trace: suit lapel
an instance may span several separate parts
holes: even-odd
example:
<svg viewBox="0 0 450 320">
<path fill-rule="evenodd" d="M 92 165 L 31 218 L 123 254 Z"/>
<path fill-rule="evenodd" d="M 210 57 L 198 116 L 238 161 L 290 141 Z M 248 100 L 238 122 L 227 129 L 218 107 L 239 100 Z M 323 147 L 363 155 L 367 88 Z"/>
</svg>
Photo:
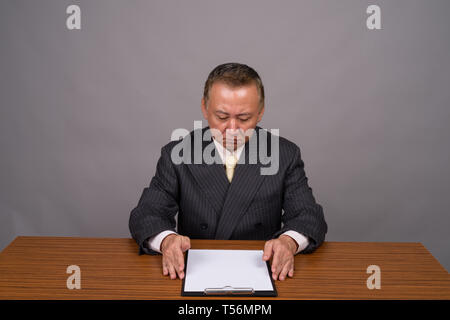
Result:
<svg viewBox="0 0 450 320">
<path fill-rule="evenodd" d="M 259 146 L 256 142 L 257 147 L 256 150 L 250 150 L 250 141 L 245 146 L 235 170 L 231 184 L 227 180 L 225 169 L 222 163 L 207 164 L 202 160 L 202 164 L 194 164 L 194 148 L 193 143 L 191 148 L 192 164 L 187 165 L 193 176 L 203 193 L 209 201 L 216 212 L 218 220 L 215 239 L 229 239 L 244 214 L 253 200 L 265 177 L 261 172 L 261 165 L 258 155 Z M 210 143 L 214 143 L 211 139 L 202 142 L 202 152 Z M 258 140 L 260 127 L 256 127 L 255 134 L 250 138 Z M 250 163 L 250 159 L 258 159 L 254 165 Z M 205 132 L 209 127 L 202 129 L 202 137 Z M 215 157 L 216 148 L 210 153 Z M 256 152 L 256 158 L 254 154 L 250 155 L 250 151 Z"/>
<path fill-rule="evenodd" d="M 250 143 L 247 143 L 241 157 L 245 157 L 245 162 L 237 164 L 232 181 L 228 189 L 219 222 L 216 231 L 215 239 L 229 239 L 244 214 L 253 200 L 265 177 L 260 171 L 262 166 L 259 160 L 254 164 L 249 163 L 250 156 L 249 153 L 249 147 Z M 256 134 L 250 139 L 257 139 Z"/>
<path fill-rule="evenodd" d="M 222 163 L 217 163 L 209 164 L 205 164 L 202 157 L 202 164 L 194 164 L 194 149 L 192 145 L 191 153 L 192 157 L 192 163 L 187 165 L 198 185 L 216 212 L 217 216 L 220 215 L 226 195 L 230 185 L 227 179 L 224 167 Z M 210 139 L 202 142 L 202 153 L 207 146 L 214 142 Z M 205 131 L 210 127 L 207 127 L 202 129 L 202 138 Z M 215 156 L 215 147 L 211 153 L 214 158 Z"/>
<path fill-rule="evenodd" d="M 222 164 L 192 164 L 187 166 L 188 167 L 201 189 L 203 193 L 209 201 L 215 210 L 217 215 L 220 215 L 227 191 L 229 188 L 229 183 L 226 177 L 225 170 Z"/>
</svg>

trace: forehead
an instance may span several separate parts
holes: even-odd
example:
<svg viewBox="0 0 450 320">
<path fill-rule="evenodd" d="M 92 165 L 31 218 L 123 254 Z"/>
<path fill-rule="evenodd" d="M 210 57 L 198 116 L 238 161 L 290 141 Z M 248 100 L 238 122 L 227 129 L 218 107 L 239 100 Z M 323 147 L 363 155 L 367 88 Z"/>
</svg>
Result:
<svg viewBox="0 0 450 320">
<path fill-rule="evenodd" d="M 256 85 L 252 83 L 247 85 L 235 87 L 227 84 L 223 82 L 215 82 L 212 86 L 209 92 L 209 105 L 217 109 L 241 109 L 237 111 L 242 111 L 242 109 L 249 109 L 246 111 L 252 111 L 252 108 L 256 110 L 259 106 L 259 98 L 258 91 Z"/>
</svg>

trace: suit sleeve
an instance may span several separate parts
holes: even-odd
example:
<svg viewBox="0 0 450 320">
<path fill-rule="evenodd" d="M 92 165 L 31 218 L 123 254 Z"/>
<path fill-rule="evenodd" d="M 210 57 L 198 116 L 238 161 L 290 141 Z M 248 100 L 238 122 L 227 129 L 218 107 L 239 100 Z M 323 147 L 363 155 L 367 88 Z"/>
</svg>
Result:
<svg viewBox="0 0 450 320">
<path fill-rule="evenodd" d="M 300 233 L 309 238 L 309 245 L 300 253 L 310 253 L 314 251 L 323 243 L 327 229 L 327 225 L 325 221 L 322 206 L 316 202 L 311 189 L 308 184 L 308 180 L 304 170 L 304 163 L 301 158 L 300 150 L 296 145 L 295 153 L 289 166 L 287 169 L 284 184 L 283 207 L 284 213 L 282 217 L 282 221 L 284 225 L 281 231 L 277 232 L 276 237 L 288 230 L 292 230 Z"/>
<path fill-rule="evenodd" d="M 165 230 L 171 230 L 175 232 L 176 224 L 175 217 L 178 211 L 178 196 L 179 192 L 178 183 L 178 179 L 168 151 L 164 147 L 161 151 L 161 156 L 158 161 L 155 175 L 152 179 L 148 188 L 144 189 L 137 206 L 131 212 L 129 220 L 129 228 L 132 236 L 139 246 L 139 254 L 158 254 L 149 248 L 147 240 Z"/>
</svg>

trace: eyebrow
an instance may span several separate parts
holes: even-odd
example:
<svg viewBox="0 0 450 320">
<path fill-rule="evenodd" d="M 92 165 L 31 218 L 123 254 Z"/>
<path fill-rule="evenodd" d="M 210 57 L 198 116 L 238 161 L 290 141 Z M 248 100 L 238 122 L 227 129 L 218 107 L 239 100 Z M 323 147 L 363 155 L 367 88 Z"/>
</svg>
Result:
<svg viewBox="0 0 450 320">
<path fill-rule="evenodd" d="M 229 116 L 229 113 L 226 112 L 221 110 L 217 110 L 215 113 L 217 114 L 218 113 Z M 238 117 L 247 116 L 251 116 L 251 113 L 242 113 L 237 115 Z"/>
</svg>

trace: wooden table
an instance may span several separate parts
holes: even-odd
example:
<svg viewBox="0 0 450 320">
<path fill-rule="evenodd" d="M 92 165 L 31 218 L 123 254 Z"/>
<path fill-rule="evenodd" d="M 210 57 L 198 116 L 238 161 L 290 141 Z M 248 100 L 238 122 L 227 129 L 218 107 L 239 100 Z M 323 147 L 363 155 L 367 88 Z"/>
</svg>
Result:
<svg viewBox="0 0 450 320">
<path fill-rule="evenodd" d="M 133 239 L 113 238 L 30 237 L 19 236 L 0 253 L 0 299 L 189 299 L 181 296 L 181 280 L 171 280 L 162 275 L 161 256 L 137 255 L 138 247 Z M 276 281 L 279 299 L 287 300 L 294 299 L 450 299 L 450 278 L 448 273 L 421 243 L 363 242 L 325 242 L 315 253 L 304 255 L 300 254 L 295 257 L 295 276 L 284 281 Z M 243 241 L 191 240 L 192 249 L 262 249 L 264 241 Z M 368 290 L 366 283 L 368 276 L 367 269 L 368 265 L 378 265 L 381 270 L 381 289 Z M 66 285 L 67 278 L 71 275 L 65 272 L 69 265 L 78 265 L 81 270 L 81 289 L 69 290 Z"/>
</svg>

